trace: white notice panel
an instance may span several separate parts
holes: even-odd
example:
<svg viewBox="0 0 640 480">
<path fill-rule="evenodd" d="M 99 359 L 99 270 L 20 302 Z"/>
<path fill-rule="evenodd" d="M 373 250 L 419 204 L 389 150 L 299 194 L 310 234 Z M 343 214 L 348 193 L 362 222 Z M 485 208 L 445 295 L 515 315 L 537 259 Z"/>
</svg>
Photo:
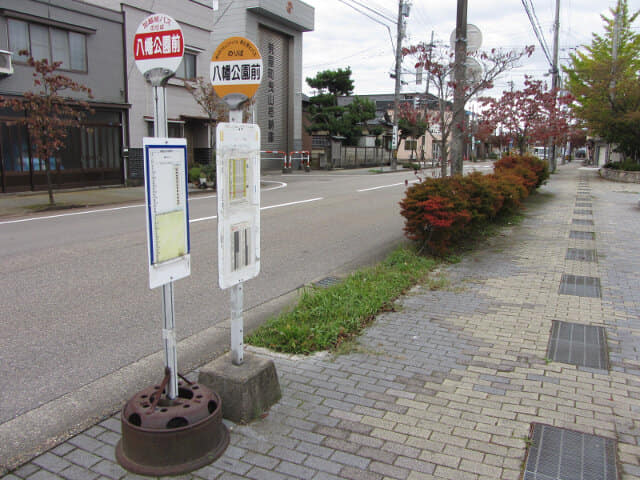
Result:
<svg viewBox="0 0 640 480">
<path fill-rule="evenodd" d="M 190 239 L 189 226 L 186 140 L 171 138 L 145 138 L 143 139 L 144 153 L 145 187 L 150 288 L 154 288 L 190 275 Z"/>
<path fill-rule="evenodd" d="M 260 129 L 256 124 L 222 123 L 217 126 L 218 234 L 219 286 L 224 289 L 258 276 L 260 267 Z"/>
</svg>

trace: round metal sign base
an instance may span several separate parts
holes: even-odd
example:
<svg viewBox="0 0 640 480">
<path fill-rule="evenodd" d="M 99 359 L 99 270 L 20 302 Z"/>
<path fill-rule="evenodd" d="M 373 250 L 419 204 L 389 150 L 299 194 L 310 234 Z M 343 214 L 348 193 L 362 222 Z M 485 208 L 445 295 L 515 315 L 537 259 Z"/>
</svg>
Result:
<svg viewBox="0 0 640 480">
<path fill-rule="evenodd" d="M 186 385 L 179 382 L 179 396 L 173 401 L 167 398 L 158 386 L 150 387 L 137 393 L 124 407 L 121 414 L 122 436 L 116 447 L 116 459 L 122 467 L 136 474 L 155 476 L 177 475 L 195 470 L 213 462 L 223 454 L 229 443 L 229 431 L 222 421 L 222 412 L 220 396 L 199 384 Z"/>
</svg>

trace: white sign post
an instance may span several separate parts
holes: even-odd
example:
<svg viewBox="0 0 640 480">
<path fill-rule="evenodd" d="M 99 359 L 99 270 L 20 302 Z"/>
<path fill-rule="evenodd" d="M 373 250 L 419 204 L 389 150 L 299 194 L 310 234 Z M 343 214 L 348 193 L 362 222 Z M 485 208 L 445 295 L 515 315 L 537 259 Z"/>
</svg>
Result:
<svg viewBox="0 0 640 480">
<path fill-rule="evenodd" d="M 220 44 L 212 56 L 210 78 L 215 91 L 230 107 L 230 123 L 220 123 L 217 128 L 218 229 L 219 284 L 222 289 L 231 288 L 231 342 L 232 364 L 243 365 L 243 282 L 257 276 L 260 269 L 260 129 L 256 124 L 242 124 L 242 104 L 253 97 L 260 84 L 262 76 L 262 60 L 257 48 L 250 40 L 240 37 L 231 37 Z"/>
<path fill-rule="evenodd" d="M 140 71 L 153 86 L 154 112 L 154 138 L 144 138 L 145 162 L 145 177 L 147 208 L 147 225 L 150 283 L 151 289 L 162 285 L 163 315 L 163 337 L 165 353 L 165 366 L 169 373 L 166 395 L 172 401 L 178 396 L 178 384 L 173 281 L 190 275 L 189 233 L 187 190 L 186 142 L 168 138 L 168 124 L 166 108 L 166 83 L 181 63 L 184 51 L 184 39 L 179 25 L 173 18 L 163 14 L 153 14 L 143 20 L 136 31 L 133 48 L 136 65 Z"/>
</svg>

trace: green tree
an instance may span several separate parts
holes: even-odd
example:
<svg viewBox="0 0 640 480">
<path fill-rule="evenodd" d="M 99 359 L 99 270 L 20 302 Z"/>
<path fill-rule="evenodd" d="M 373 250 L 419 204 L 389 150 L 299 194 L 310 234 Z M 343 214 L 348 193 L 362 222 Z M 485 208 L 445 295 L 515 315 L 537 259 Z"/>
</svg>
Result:
<svg viewBox="0 0 640 480">
<path fill-rule="evenodd" d="M 603 15 L 604 35 L 594 33 L 591 44 L 570 55 L 570 63 L 564 69 L 567 75 L 566 87 L 576 99 L 572 107 L 575 115 L 583 121 L 592 135 L 598 136 L 610 143 L 616 144 L 619 151 L 638 160 L 640 156 L 640 34 L 633 31 L 632 25 L 638 17 L 640 11 L 630 15 L 627 0 L 620 0 L 615 9 L 611 9 L 611 17 Z M 618 17 L 617 56 L 614 62 L 613 54 L 616 31 L 616 13 Z"/>
<path fill-rule="evenodd" d="M 351 95 L 354 89 L 354 84 L 351 78 L 352 71 L 349 66 L 345 69 L 329 70 L 318 72 L 315 77 L 306 79 L 309 86 L 314 89 L 320 94 L 327 93 L 333 95 L 334 97 Z"/>
<path fill-rule="evenodd" d="M 86 114 L 92 110 L 86 101 L 62 96 L 62 93 L 67 91 L 84 93 L 92 99 L 91 89 L 57 72 L 62 62 L 49 63 L 46 59 L 39 60 L 29 57 L 27 61 L 28 65 L 33 68 L 34 85 L 39 91 L 26 91 L 20 98 L 6 98 L 0 97 L 0 108 L 8 108 L 24 114 L 24 117 L 14 120 L 15 123 L 26 126 L 32 146 L 33 152 L 45 166 L 49 199 L 51 205 L 55 205 L 51 175 L 51 171 L 55 164 L 55 156 L 65 145 L 65 140 L 71 128 L 79 128 Z M 28 51 L 22 50 L 18 55 L 29 55 Z"/>
<path fill-rule="evenodd" d="M 306 79 L 308 85 L 316 91 L 316 95 L 310 98 L 311 125 L 306 129 L 310 132 L 325 131 L 331 135 L 344 136 L 347 144 L 355 144 L 362 134 L 363 126 L 367 120 L 375 118 L 375 104 L 367 99 L 355 97 L 352 103 L 346 106 L 338 106 L 338 97 L 350 95 L 353 91 L 354 85 L 351 79 L 351 70 L 348 66 L 346 69 L 328 70 L 320 72 L 314 77 Z"/>
</svg>

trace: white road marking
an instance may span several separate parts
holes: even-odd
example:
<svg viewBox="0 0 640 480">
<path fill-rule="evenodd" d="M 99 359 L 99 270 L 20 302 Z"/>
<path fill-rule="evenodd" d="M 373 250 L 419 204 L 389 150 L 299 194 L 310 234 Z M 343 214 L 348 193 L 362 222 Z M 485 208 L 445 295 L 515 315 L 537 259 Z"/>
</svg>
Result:
<svg viewBox="0 0 640 480">
<path fill-rule="evenodd" d="M 357 190 L 358 193 L 366 192 L 371 191 L 398 186 L 404 186 L 406 182 L 399 182 L 401 183 L 397 183 L 386 185 Z M 416 183 L 420 180 L 415 179 L 408 182 L 409 184 Z"/>
<path fill-rule="evenodd" d="M 70 216 L 84 215 L 98 213 L 110 212 L 127 209 L 144 207 L 146 204 L 136 204 L 127 206 L 87 210 L 83 211 L 52 215 L 19 219 L 14 220 L 0 221 L 0 225 L 20 223 L 42 220 L 52 219 Z M 262 182 L 276 184 L 276 186 L 260 190 L 263 192 L 280 189 L 288 186 L 285 182 L 263 180 Z M 188 201 L 192 201 L 216 198 L 216 194 L 211 195 L 190 197 Z M 199 218 L 194 221 L 201 221 Z"/>
<path fill-rule="evenodd" d="M 263 207 L 259 210 L 266 210 L 285 207 L 290 206 L 307 203 L 323 200 L 323 196 L 315 198 L 304 200 L 275 205 Z M 190 219 L 190 223 L 194 223 L 204 221 L 216 219 L 218 218 L 216 214 L 216 216 L 212 216 L 199 218 L 195 219 Z"/>
</svg>

